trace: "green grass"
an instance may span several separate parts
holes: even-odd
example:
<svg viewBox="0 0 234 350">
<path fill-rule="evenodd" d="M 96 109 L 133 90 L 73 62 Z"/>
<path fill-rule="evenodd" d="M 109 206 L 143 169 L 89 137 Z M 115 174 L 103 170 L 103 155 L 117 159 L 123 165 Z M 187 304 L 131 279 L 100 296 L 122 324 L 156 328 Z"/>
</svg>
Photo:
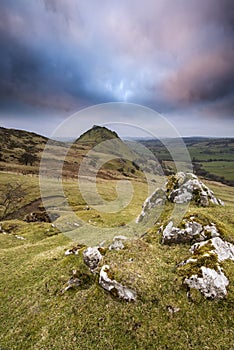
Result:
<svg viewBox="0 0 234 350">
<path fill-rule="evenodd" d="M 203 168 L 208 172 L 214 174 L 218 176 L 223 177 L 228 180 L 234 181 L 234 162 L 219 161 L 216 161 L 212 162 L 207 162 L 201 163 Z"/>
<path fill-rule="evenodd" d="M 189 245 L 162 245 L 156 227 L 147 233 L 143 239 L 137 239 L 128 242 L 126 248 L 121 251 L 107 251 L 102 262 L 110 265 L 116 280 L 137 291 L 138 297 L 136 303 L 126 303 L 115 298 L 101 288 L 97 282 L 97 276 L 91 274 L 83 262 L 81 253 L 77 256 L 65 256 L 63 252 L 75 244 L 48 223 L 26 223 L 19 220 L 12 220 L 1 223 L 7 234 L 0 233 L 0 261 L 1 267 L 0 302 L 1 306 L 0 321 L 0 348 L 15 350 L 53 350 L 102 349 L 131 350 L 135 349 L 180 350 L 188 349 L 197 350 L 203 349 L 230 350 L 234 345 L 233 331 L 234 327 L 234 262 L 225 262 L 223 267 L 230 280 L 227 299 L 219 301 L 209 301 L 197 293 L 191 300 L 186 297 L 186 290 L 181 286 L 182 279 L 175 266 L 189 256 Z M 198 208 L 191 205 L 187 214 L 195 215 L 200 219 L 215 223 L 226 239 L 234 242 L 234 188 L 212 182 L 206 182 L 212 188 L 217 196 L 225 201 L 225 207 Z M 94 215 L 94 210 L 86 211 L 82 209 L 84 204 L 74 181 L 63 182 L 66 194 L 74 208 L 87 220 Z M 145 183 L 138 182 L 133 185 L 138 193 L 133 202 L 133 207 L 126 210 L 126 221 L 134 216 L 140 201 L 146 194 Z M 86 277 L 78 288 L 62 294 L 61 290 L 74 269 Z M 115 182 L 103 181 L 98 184 L 100 194 L 112 199 L 116 197 Z M 26 181 L 27 186 L 37 186 L 37 178 L 12 176 L 11 181 Z M 123 231 L 118 225 L 124 217 L 116 215 L 116 235 Z M 171 212 L 172 207 L 168 206 L 161 216 L 161 224 Z M 172 316 L 168 311 L 168 305 L 181 309 Z M 109 216 L 101 215 L 106 224 L 113 224 Z M 8 174 L 1 174 L 2 182 L 7 181 Z M 21 235 L 26 240 L 18 240 L 15 235 Z M 34 195 L 30 194 L 26 201 L 31 200 Z"/>
</svg>

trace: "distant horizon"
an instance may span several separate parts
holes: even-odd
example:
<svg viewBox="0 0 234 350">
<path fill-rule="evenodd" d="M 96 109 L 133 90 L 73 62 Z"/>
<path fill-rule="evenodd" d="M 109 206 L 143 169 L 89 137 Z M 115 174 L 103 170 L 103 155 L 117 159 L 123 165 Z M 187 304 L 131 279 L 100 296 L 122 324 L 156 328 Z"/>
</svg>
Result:
<svg viewBox="0 0 234 350">
<path fill-rule="evenodd" d="M 185 138 L 189 138 L 218 139 L 226 139 L 224 138 L 230 139 L 234 139 L 234 136 L 227 136 L 199 135 L 180 135 L 182 136 L 174 137 L 166 136 L 162 138 L 165 139 L 169 138 L 167 139 Z M 29 132 L 37 134 L 37 135 L 45 137 L 49 139 L 53 139 L 50 135 L 40 133 L 34 130 L 31 130 L 23 128 L 23 129 L 16 127 L 10 127 L 2 125 L 0 125 L 0 129 L 1 128 L 12 130 L 16 130 Z M 149 140 L 158 139 L 155 137 L 156 138 L 137 136 L 122 136 L 118 134 L 118 136 L 124 140 Z M 72 137 L 60 136 L 56 138 L 55 137 L 54 140 L 58 140 L 60 141 L 64 140 L 68 140 L 72 141 L 77 139 L 77 137 L 71 136 Z M 110 128 L 111 131 L 116 131 L 112 128 Z M 84 132 L 89 130 L 92 128 L 88 128 Z M 82 135 L 82 133 L 81 133 L 78 137 Z"/>
</svg>

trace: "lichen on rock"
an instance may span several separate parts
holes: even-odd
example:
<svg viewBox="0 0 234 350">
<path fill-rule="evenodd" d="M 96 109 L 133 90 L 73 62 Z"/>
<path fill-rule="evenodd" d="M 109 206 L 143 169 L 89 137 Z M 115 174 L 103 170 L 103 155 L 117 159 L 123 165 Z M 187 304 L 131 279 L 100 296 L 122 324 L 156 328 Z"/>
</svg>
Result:
<svg viewBox="0 0 234 350">
<path fill-rule="evenodd" d="M 201 269 L 202 276 L 198 276 L 197 274 L 193 275 L 188 278 L 185 278 L 184 283 L 185 284 L 192 288 L 199 290 L 206 298 L 216 299 L 217 298 L 221 299 L 225 297 L 227 295 L 227 291 L 226 287 L 228 286 L 229 282 L 227 278 L 222 271 L 220 267 L 218 267 L 218 271 L 202 266 Z"/>
<path fill-rule="evenodd" d="M 194 254 L 199 254 L 199 251 L 209 246 L 210 247 L 210 251 L 216 253 L 220 262 L 229 259 L 234 261 L 234 245 L 228 242 L 224 241 L 219 237 L 216 237 L 204 242 L 196 243 L 191 247 L 190 252 Z"/>
<path fill-rule="evenodd" d="M 223 241 L 220 237 L 215 237 L 203 242 L 196 243 L 191 247 L 190 252 L 192 253 L 192 257 L 179 264 L 178 271 L 180 275 L 184 276 L 183 284 L 187 285 L 190 288 L 198 289 L 205 297 L 214 299 L 215 298 L 222 298 L 227 295 L 227 291 L 226 287 L 228 286 L 229 282 L 220 265 L 221 262 L 229 259 L 234 261 L 234 247 L 231 243 Z"/>
<path fill-rule="evenodd" d="M 222 200 L 215 197 L 213 191 L 208 188 L 197 176 L 192 173 L 179 172 L 174 175 L 169 176 L 166 184 L 164 188 L 158 188 L 147 198 L 143 204 L 141 214 L 136 218 L 136 223 L 139 223 L 145 220 L 148 220 L 150 214 L 153 208 L 159 207 L 165 204 L 166 201 L 171 202 L 177 204 L 185 204 L 193 201 L 196 205 L 206 207 L 212 205 L 224 205 L 224 202 Z"/>
</svg>

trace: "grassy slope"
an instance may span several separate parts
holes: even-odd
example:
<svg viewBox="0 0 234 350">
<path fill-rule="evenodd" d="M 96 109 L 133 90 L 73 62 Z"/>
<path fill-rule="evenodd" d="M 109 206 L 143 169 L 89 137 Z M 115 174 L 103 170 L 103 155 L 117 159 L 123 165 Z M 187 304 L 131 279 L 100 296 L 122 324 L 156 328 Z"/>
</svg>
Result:
<svg viewBox="0 0 234 350">
<path fill-rule="evenodd" d="M 182 287 L 180 278 L 176 272 L 175 265 L 188 256 L 189 246 L 183 245 L 179 246 L 173 245 L 169 247 L 161 245 L 159 235 L 153 231 L 143 239 L 130 242 L 125 250 L 118 252 L 113 251 L 106 254 L 103 262 L 111 265 L 116 279 L 137 290 L 138 298 L 137 303 L 125 303 L 114 298 L 99 287 L 95 276 L 91 275 L 82 261 L 82 256 L 65 256 L 63 251 L 74 244 L 65 236 L 59 233 L 49 224 L 28 224 L 16 220 L 3 223 L 5 230 L 11 233 L 7 235 L 0 233 L 0 251 L 1 273 L 0 296 L 1 304 L 0 327 L 0 347 L 13 350 L 30 349 L 34 350 L 111 349 L 210 349 L 229 350 L 234 346 L 233 334 L 234 324 L 234 272 L 233 263 L 225 263 L 225 270 L 230 279 L 229 292 L 227 299 L 218 302 L 205 300 L 200 294 L 195 295 L 193 300 L 188 300 Z M 225 200 L 226 207 L 213 207 L 208 209 L 189 207 L 190 212 L 207 216 L 221 227 L 223 233 L 230 241 L 234 241 L 233 228 L 234 189 L 217 183 L 208 183 L 218 196 Z M 70 278 L 72 268 L 82 272 L 86 278 L 79 289 L 62 294 L 60 292 L 64 284 Z M 108 195 L 113 193 L 113 184 L 105 182 L 99 184 L 102 195 L 107 189 Z M 181 309 L 171 317 L 167 309 L 168 304 Z M 76 185 L 69 181 L 66 192 L 71 196 Z M 24 236 L 26 240 L 18 240 L 13 234 Z M 24 176 L 23 180 L 29 183 L 32 179 Z M 86 211 L 87 218 L 92 215 L 92 211 Z M 116 228 L 116 234 L 121 233 L 121 228 Z M 71 199 L 75 206 L 75 195 Z M 120 224 L 121 217 L 116 219 Z"/>
</svg>

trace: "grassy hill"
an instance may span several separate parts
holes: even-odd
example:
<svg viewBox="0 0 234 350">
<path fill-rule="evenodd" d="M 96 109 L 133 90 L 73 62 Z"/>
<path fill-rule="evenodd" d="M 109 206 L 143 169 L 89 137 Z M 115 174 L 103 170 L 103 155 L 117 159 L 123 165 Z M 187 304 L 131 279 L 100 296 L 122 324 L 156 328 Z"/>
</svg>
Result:
<svg viewBox="0 0 234 350">
<path fill-rule="evenodd" d="M 206 349 L 227 350 L 233 348 L 234 310 L 234 275 L 233 262 L 225 263 L 225 270 L 230 281 L 227 298 L 219 301 L 208 300 L 196 293 L 192 299 L 188 299 L 175 265 L 189 256 L 189 245 L 162 245 L 157 230 L 151 230 L 142 238 L 138 238 L 128 242 L 125 249 L 121 251 L 107 251 L 103 262 L 110 265 L 117 280 L 137 291 L 138 297 L 136 303 L 127 303 L 119 300 L 103 290 L 98 284 L 97 275 L 92 275 L 82 260 L 82 249 L 78 255 L 65 256 L 65 250 L 74 246 L 77 242 L 73 242 L 49 223 L 27 223 L 20 220 L 1 221 L 0 244 L 1 281 L 0 288 L 0 348 L 15 350 L 35 350 L 114 349 L 118 350 L 149 349 L 170 350 L 191 349 L 195 350 Z M 93 210 L 84 210 L 85 203 L 77 191 L 77 184 L 73 180 L 64 183 L 64 190 L 78 216 L 87 221 L 94 220 L 98 223 L 95 229 L 97 235 L 100 228 L 100 241 L 102 241 L 101 229 L 103 224 L 114 225 L 116 235 L 124 233 L 123 221 L 127 222 L 138 215 L 147 192 L 143 182 L 137 182 L 138 189 L 134 204 L 121 215 L 111 214 L 98 217 Z M 234 223 L 233 219 L 234 197 L 234 188 L 213 182 L 207 182 L 217 196 L 225 201 L 225 207 L 197 208 L 190 204 L 189 213 L 204 216 L 222 228 L 222 232 L 229 241 L 234 242 Z M 30 190 L 23 204 L 38 195 L 38 187 L 37 178 L 0 173 L 1 184 L 21 182 Z M 116 180 L 99 180 L 98 186 L 101 194 L 112 200 L 115 196 L 114 189 Z M 78 288 L 61 294 L 62 288 L 70 277 L 74 269 L 78 271 L 82 282 Z M 172 314 L 168 311 L 170 307 L 180 308 L 177 313 Z M 165 219 L 169 204 L 160 220 Z"/>
<path fill-rule="evenodd" d="M 107 140 L 114 139 L 119 139 L 119 137 L 116 132 L 112 131 L 105 127 L 101 127 L 96 125 L 94 125 L 91 129 L 82 134 L 76 141 L 76 143 L 85 143 L 89 144 L 94 145 Z"/>
<path fill-rule="evenodd" d="M 116 140 L 112 147 L 112 150 L 101 146 L 93 152 L 90 162 L 94 167 L 99 159 L 105 159 L 105 153 L 111 151 L 118 156 L 125 155 L 127 158 L 134 159 L 134 155 L 120 139 L 116 133 L 104 127 L 96 126 L 87 131 L 76 140 L 73 144 L 52 140 L 34 133 L 20 130 L 0 128 L 0 142 L 2 146 L 0 154 L 0 170 L 26 174 L 38 174 L 39 170 L 41 157 L 46 145 L 47 145 L 46 159 L 44 163 L 48 176 L 56 176 L 54 169 L 58 168 L 63 161 L 63 176 L 66 178 L 74 178 L 77 174 L 79 170 L 79 165 L 90 150 L 102 142 L 110 140 Z M 99 177 L 110 178 L 140 176 L 139 168 L 131 161 L 123 159 L 119 160 L 108 161 L 100 170 Z M 65 158 L 62 156 L 66 154 Z"/>
</svg>

